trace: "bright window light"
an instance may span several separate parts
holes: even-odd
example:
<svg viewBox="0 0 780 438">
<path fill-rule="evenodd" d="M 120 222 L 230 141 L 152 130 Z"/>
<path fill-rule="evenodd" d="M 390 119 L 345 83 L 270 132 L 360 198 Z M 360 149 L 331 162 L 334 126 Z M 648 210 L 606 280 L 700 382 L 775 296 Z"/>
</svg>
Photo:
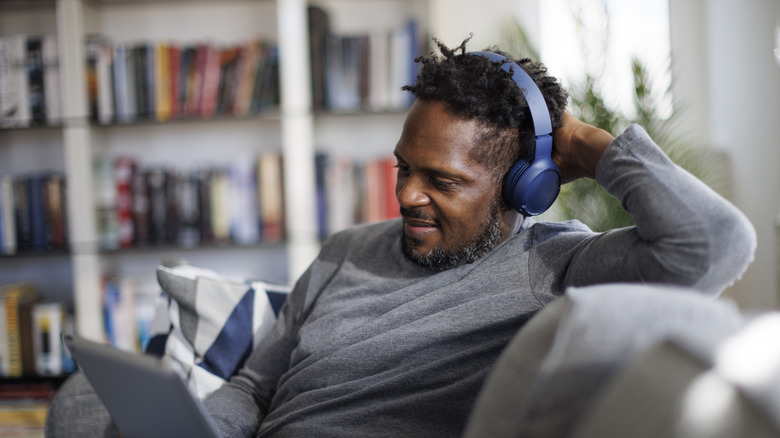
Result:
<svg viewBox="0 0 780 438">
<path fill-rule="evenodd" d="M 672 110 L 671 96 L 667 93 L 671 84 L 670 61 L 670 33 L 668 0 L 546 0 L 540 2 L 541 28 L 541 58 L 553 75 L 560 77 L 566 86 L 570 88 L 583 82 L 587 74 L 597 79 L 596 85 L 600 90 L 608 106 L 630 117 L 634 115 L 634 86 L 631 65 L 633 58 L 637 58 L 644 64 L 653 87 L 652 92 L 661 116 L 668 117 Z"/>
</svg>

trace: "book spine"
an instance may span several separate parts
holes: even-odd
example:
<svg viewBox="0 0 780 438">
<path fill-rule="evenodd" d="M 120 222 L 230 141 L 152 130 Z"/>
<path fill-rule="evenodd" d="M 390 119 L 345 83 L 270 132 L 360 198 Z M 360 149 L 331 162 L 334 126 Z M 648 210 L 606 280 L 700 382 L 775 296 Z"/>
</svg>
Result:
<svg viewBox="0 0 780 438">
<path fill-rule="evenodd" d="M 15 86 L 18 92 L 17 108 L 13 118 L 13 126 L 20 127 L 25 127 L 29 126 L 31 119 L 30 88 L 29 75 L 27 71 L 27 37 L 24 35 L 18 35 L 11 38 L 11 51 L 13 70 L 13 75 L 15 78 Z"/>
<path fill-rule="evenodd" d="M 154 46 L 155 56 L 155 116 L 157 121 L 165 121 L 169 119 L 171 115 L 171 105 L 170 101 L 171 95 L 171 75 L 169 65 L 169 47 L 167 43 L 163 42 L 159 42 Z"/>
<path fill-rule="evenodd" d="M 6 332 L 8 351 L 8 368 L 4 375 L 8 377 L 21 377 L 24 371 L 23 358 L 23 341 L 22 337 L 24 316 L 20 315 L 20 309 L 33 301 L 35 297 L 35 292 L 31 285 L 24 284 L 12 284 L 3 287 L 3 303 L 5 307 L 6 319 Z"/>
<path fill-rule="evenodd" d="M 400 217 L 400 207 L 396 195 L 397 171 L 395 167 L 395 158 L 387 158 L 380 160 L 380 163 L 382 168 L 384 196 L 383 197 L 385 202 L 384 215 L 385 220 Z"/>
<path fill-rule="evenodd" d="M 42 38 L 37 36 L 29 36 L 26 42 L 26 64 L 29 88 L 28 93 L 28 97 L 30 101 L 30 123 L 36 125 L 42 125 L 46 123 L 45 93 L 44 84 L 43 52 L 42 43 Z"/>
<path fill-rule="evenodd" d="M 14 198 L 13 177 L 10 175 L 0 176 L 0 202 L 2 202 L 2 224 L 3 244 L 0 249 L 0 253 L 7 254 L 15 254 L 17 250 L 17 243 Z"/>
<path fill-rule="evenodd" d="M 283 171 L 282 157 L 280 153 L 274 151 L 261 154 L 258 165 L 258 174 L 257 178 L 259 198 L 259 209 L 261 217 L 261 234 L 264 241 L 272 242 L 282 240 L 285 234 L 284 225 Z"/>
<path fill-rule="evenodd" d="M 64 201 L 65 191 L 65 181 L 63 175 L 51 174 L 45 178 L 44 199 L 44 212 L 49 239 L 49 246 L 54 249 L 63 249 L 66 247 L 67 237 L 65 218 L 65 205 Z"/>
<path fill-rule="evenodd" d="M 6 37 L 0 37 L 0 127 L 9 127 L 13 125 L 14 116 L 17 110 L 18 92 L 19 92 L 13 79 L 14 71 L 13 61 L 10 44 L 10 38 Z"/>
<path fill-rule="evenodd" d="M 98 113 L 98 121 L 102 124 L 108 124 L 114 122 L 114 113 L 115 109 L 114 98 L 113 61 L 113 51 L 109 43 L 103 40 L 95 41 L 96 63 L 97 95 Z"/>
<path fill-rule="evenodd" d="M 152 169 L 146 172 L 146 180 L 149 196 L 149 239 L 152 244 L 165 244 L 169 239 L 166 226 L 168 209 L 167 194 L 167 173 L 162 169 Z"/>
<path fill-rule="evenodd" d="M 14 210 L 16 229 L 16 233 L 17 249 L 26 251 L 32 249 L 32 227 L 30 215 L 30 210 L 28 200 L 28 194 L 26 177 L 21 177 L 13 179 L 13 188 Z"/>
<path fill-rule="evenodd" d="M 32 308 L 32 323 L 33 357 L 35 372 L 39 375 L 60 375 L 63 371 L 63 349 L 60 339 L 65 317 L 65 313 L 63 305 L 59 303 L 39 303 Z"/>
<path fill-rule="evenodd" d="M 28 207 L 29 211 L 31 239 L 31 248 L 34 250 L 41 250 L 49 248 L 51 239 L 46 221 L 45 208 L 45 197 L 44 193 L 46 176 L 36 175 L 30 175 L 27 179 Z"/>
<path fill-rule="evenodd" d="M 132 208 L 134 239 L 134 245 L 138 246 L 142 246 L 149 243 L 149 195 L 147 183 L 145 175 L 136 167 L 132 175 Z"/>
<path fill-rule="evenodd" d="M 125 157 L 117 157 L 114 162 L 114 176 L 116 187 L 116 213 L 117 217 L 119 246 L 123 248 L 131 247 L 134 242 L 133 203 L 132 182 L 136 167 L 136 163 L 131 158 Z"/>
<path fill-rule="evenodd" d="M 43 37 L 42 53 L 43 55 L 43 69 L 45 97 L 46 119 L 46 123 L 50 125 L 56 125 L 61 123 L 60 79 L 59 58 L 57 39 L 55 35 L 47 35 Z"/>
<path fill-rule="evenodd" d="M 181 65 L 182 51 L 181 47 L 175 44 L 169 44 L 169 50 L 168 57 L 170 85 L 169 87 L 170 95 L 169 99 L 170 111 L 169 118 L 176 118 L 180 117 L 182 112 L 181 103 L 181 86 L 180 82 L 182 78 L 181 73 Z"/>
</svg>

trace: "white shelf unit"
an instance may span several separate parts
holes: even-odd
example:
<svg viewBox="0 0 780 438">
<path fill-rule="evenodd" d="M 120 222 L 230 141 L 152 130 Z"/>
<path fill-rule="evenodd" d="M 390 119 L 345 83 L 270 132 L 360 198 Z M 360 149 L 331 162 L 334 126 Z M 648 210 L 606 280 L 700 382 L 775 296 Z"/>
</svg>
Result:
<svg viewBox="0 0 780 438">
<path fill-rule="evenodd" d="M 430 4 L 428 0 L 238 0 L 216 1 L 194 0 L 149 1 L 139 0 L 54 0 L 41 7 L 21 4 L 12 9 L 13 17 L 0 19 L 2 33 L 57 34 L 59 42 L 63 127 L 0 130 L 0 174 L 47 167 L 65 172 L 67 178 L 70 252 L 66 255 L 4 257 L 0 262 L 0 279 L 13 270 L 21 275 L 41 276 L 44 270 L 59 282 L 59 299 L 73 302 L 77 330 L 89 338 L 100 339 L 103 335 L 101 274 L 108 264 L 120 273 L 154 275 L 154 266 L 167 257 L 182 258 L 229 275 L 292 281 L 302 273 L 319 250 L 315 204 L 314 151 L 355 155 L 361 158 L 391 155 L 403 122 L 403 113 L 334 115 L 314 113 L 311 102 L 307 8 L 310 3 L 328 10 L 332 32 L 346 34 L 393 28 L 413 17 L 418 21 L 420 39 L 426 38 Z M 93 161 L 98 155 L 132 155 L 139 163 L 191 165 L 255 155 L 263 150 L 280 149 L 284 157 L 286 241 L 279 245 L 185 249 L 169 248 L 105 252 L 99 249 Z M 85 37 L 96 32 L 115 42 L 171 41 L 186 43 L 207 41 L 219 44 L 229 44 L 260 37 L 275 41 L 279 46 L 281 106 L 275 115 L 236 119 L 194 120 L 102 126 L 89 123 L 86 87 Z"/>
</svg>

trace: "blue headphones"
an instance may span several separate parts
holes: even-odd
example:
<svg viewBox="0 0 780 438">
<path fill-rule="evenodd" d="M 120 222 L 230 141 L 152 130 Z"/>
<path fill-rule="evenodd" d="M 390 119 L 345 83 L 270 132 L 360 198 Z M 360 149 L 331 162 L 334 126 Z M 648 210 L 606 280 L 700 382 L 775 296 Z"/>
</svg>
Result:
<svg viewBox="0 0 780 438">
<path fill-rule="evenodd" d="M 532 79 L 520 66 L 504 57 L 495 53 L 476 51 L 468 54 L 485 57 L 494 62 L 502 63 L 500 68 L 512 74 L 512 78 L 523 94 L 528 104 L 534 127 L 535 148 L 532 156 L 523 157 L 512 166 L 504 179 L 503 195 L 506 202 L 513 208 L 525 216 L 533 216 L 543 213 L 552 205 L 559 193 L 562 179 L 560 170 L 551 158 L 552 146 L 552 127 L 548 108 L 541 92 Z"/>
</svg>

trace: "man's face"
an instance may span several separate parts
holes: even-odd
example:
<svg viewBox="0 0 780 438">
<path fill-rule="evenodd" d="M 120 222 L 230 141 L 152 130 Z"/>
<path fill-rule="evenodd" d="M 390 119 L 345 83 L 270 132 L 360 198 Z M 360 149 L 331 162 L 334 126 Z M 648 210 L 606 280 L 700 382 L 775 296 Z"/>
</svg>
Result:
<svg viewBox="0 0 780 438">
<path fill-rule="evenodd" d="M 473 262 L 505 239 L 509 232 L 502 219 L 499 193 L 490 170 L 470 158 L 468 153 L 472 149 L 481 127 L 474 121 L 458 119 L 448 113 L 441 103 L 417 100 L 411 108 L 395 150 L 398 166 L 398 178 L 396 193 L 404 223 L 402 238 L 404 253 L 413 261 L 425 267 L 442 270 Z"/>
</svg>

